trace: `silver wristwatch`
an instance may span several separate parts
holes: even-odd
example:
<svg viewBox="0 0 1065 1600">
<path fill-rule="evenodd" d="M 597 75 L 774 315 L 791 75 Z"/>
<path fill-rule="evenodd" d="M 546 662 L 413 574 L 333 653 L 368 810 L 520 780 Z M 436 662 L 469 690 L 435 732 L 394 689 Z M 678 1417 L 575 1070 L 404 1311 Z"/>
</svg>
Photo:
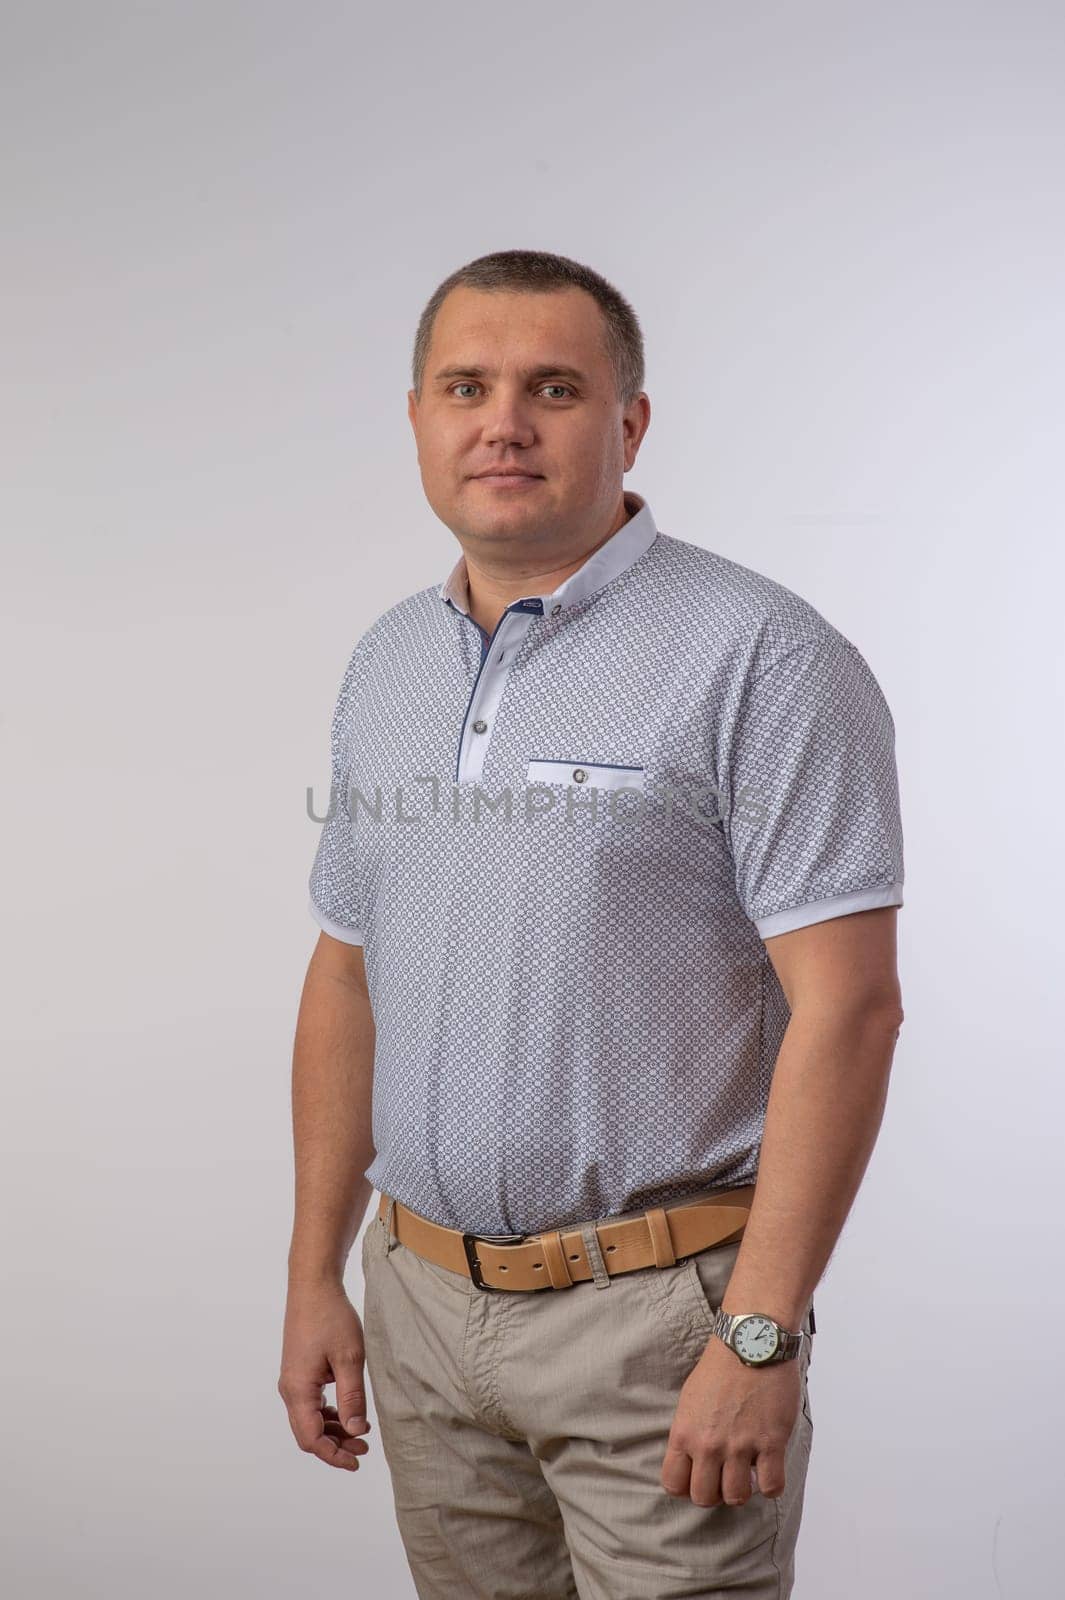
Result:
<svg viewBox="0 0 1065 1600">
<path fill-rule="evenodd" d="M 792 1332 L 787 1330 L 767 1315 L 759 1313 L 729 1313 L 718 1307 L 712 1322 L 711 1335 L 717 1335 L 748 1366 L 760 1366 L 796 1358 L 801 1351 L 804 1331 Z"/>
</svg>

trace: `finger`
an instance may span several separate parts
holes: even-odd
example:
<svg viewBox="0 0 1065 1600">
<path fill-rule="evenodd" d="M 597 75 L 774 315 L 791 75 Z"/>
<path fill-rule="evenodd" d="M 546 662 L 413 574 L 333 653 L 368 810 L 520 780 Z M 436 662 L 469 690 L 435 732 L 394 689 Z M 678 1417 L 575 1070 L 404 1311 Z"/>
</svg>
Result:
<svg viewBox="0 0 1065 1600">
<path fill-rule="evenodd" d="M 347 1455 L 365 1455 L 371 1446 L 364 1440 L 349 1434 L 340 1420 L 335 1406 L 327 1404 L 322 1406 L 323 1426 L 324 1436 L 340 1447 Z M 367 1422 L 365 1427 L 368 1431 L 371 1425 Z M 343 1465 L 342 1461 L 333 1464 Z"/>
<path fill-rule="evenodd" d="M 313 1382 L 309 1382 L 294 1389 L 289 1389 L 284 1398 L 291 1429 L 301 1449 L 310 1450 L 322 1435 L 324 1426 L 321 1386 Z"/>
<path fill-rule="evenodd" d="M 667 1447 L 660 1474 L 660 1480 L 664 1489 L 672 1495 L 684 1497 L 688 1496 L 692 1462 L 687 1452 L 678 1445 L 670 1442 Z"/>
<path fill-rule="evenodd" d="M 332 1441 L 350 1454 L 362 1456 L 369 1452 L 370 1445 L 367 1440 L 347 1434 L 339 1422 L 326 1423 L 324 1437 Z"/>
<path fill-rule="evenodd" d="M 696 1505 L 707 1507 L 719 1504 L 723 1498 L 722 1489 L 722 1470 L 726 1460 L 720 1452 L 708 1451 L 697 1455 L 693 1462 L 691 1481 L 691 1499 Z"/>
<path fill-rule="evenodd" d="M 368 1426 L 363 1361 L 337 1363 L 334 1372 L 336 1387 L 336 1409 L 348 1432 L 353 1435 L 364 1432 Z"/>
<path fill-rule="evenodd" d="M 351 1471 L 357 1470 L 359 1465 L 355 1451 L 358 1445 L 353 1445 L 351 1449 L 344 1448 L 341 1444 L 324 1433 L 315 1443 L 310 1453 L 316 1456 L 326 1464 L 333 1467 Z M 369 1448 L 368 1444 L 358 1441 L 363 1444 L 361 1453 L 365 1453 Z"/>
<path fill-rule="evenodd" d="M 721 1491 L 724 1502 L 733 1506 L 745 1504 L 749 1500 L 752 1490 L 752 1472 L 753 1464 L 751 1454 L 729 1456 L 725 1461 L 721 1475 Z"/>
<path fill-rule="evenodd" d="M 326 1405 L 322 1408 L 327 1424 L 331 1422 L 336 1423 L 347 1436 L 352 1436 L 351 1431 L 345 1428 L 339 1421 L 339 1413 L 336 1407 L 332 1405 Z M 367 1419 L 362 1427 L 356 1430 L 357 1433 L 369 1432 L 372 1428 L 372 1423 Z"/>
<path fill-rule="evenodd" d="M 785 1456 L 783 1451 L 764 1451 L 758 1456 L 756 1476 L 759 1491 L 768 1498 L 776 1498 L 783 1494 L 786 1480 Z"/>
</svg>

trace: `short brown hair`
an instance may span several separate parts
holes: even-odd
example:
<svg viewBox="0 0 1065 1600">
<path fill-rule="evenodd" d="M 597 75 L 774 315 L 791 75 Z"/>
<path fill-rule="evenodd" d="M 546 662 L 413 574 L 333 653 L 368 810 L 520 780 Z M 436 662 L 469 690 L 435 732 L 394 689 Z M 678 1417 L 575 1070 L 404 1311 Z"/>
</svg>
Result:
<svg viewBox="0 0 1065 1600">
<path fill-rule="evenodd" d="M 635 311 L 618 290 L 594 270 L 568 258 L 546 252 L 527 250 L 506 250 L 479 257 L 456 270 L 437 287 L 421 314 L 415 339 L 412 363 L 412 377 L 415 396 L 420 400 L 425 365 L 436 315 L 446 295 L 458 285 L 487 291 L 502 290 L 550 293 L 573 285 L 593 295 L 602 310 L 605 346 L 615 372 L 617 396 L 623 407 L 628 407 L 644 389 L 645 367 L 642 332 Z"/>
</svg>

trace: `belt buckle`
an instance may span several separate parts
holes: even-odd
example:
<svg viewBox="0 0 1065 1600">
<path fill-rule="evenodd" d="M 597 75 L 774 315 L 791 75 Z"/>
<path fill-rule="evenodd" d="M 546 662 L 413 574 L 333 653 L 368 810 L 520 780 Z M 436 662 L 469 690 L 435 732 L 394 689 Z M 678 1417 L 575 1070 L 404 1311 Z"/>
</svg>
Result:
<svg viewBox="0 0 1065 1600">
<path fill-rule="evenodd" d="M 517 1244 L 525 1242 L 529 1235 L 523 1234 L 495 1235 L 477 1235 L 470 1233 L 462 1233 L 463 1245 L 470 1271 L 470 1277 L 477 1288 L 486 1292 L 509 1292 L 501 1287 L 488 1283 L 483 1279 L 479 1260 L 476 1254 L 476 1245 L 478 1241 L 496 1244 Z"/>
</svg>

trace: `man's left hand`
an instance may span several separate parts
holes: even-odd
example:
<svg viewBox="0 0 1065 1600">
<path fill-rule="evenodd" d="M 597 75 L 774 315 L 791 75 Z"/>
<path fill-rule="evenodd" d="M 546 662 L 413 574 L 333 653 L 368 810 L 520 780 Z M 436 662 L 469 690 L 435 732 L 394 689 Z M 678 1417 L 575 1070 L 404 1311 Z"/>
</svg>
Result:
<svg viewBox="0 0 1065 1600">
<path fill-rule="evenodd" d="M 671 1495 L 688 1497 L 698 1506 L 743 1505 L 756 1489 L 768 1498 L 781 1495 L 785 1486 L 785 1452 L 801 1406 L 801 1357 L 757 1368 L 746 1366 L 722 1340 L 714 1335 L 681 1389 L 661 1473 L 662 1486 Z"/>
</svg>

